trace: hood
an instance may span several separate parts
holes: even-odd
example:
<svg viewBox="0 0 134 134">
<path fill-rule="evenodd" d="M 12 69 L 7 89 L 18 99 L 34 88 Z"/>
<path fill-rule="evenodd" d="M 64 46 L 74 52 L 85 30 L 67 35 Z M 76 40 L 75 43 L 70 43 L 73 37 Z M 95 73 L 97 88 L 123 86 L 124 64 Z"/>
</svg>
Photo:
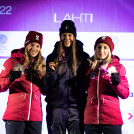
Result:
<svg viewBox="0 0 134 134">
<path fill-rule="evenodd" d="M 111 62 L 120 62 L 120 58 L 118 56 L 114 55 L 112 55 L 112 57 L 113 61 Z"/>
<path fill-rule="evenodd" d="M 25 59 L 24 53 L 25 49 L 24 46 L 23 48 L 17 49 L 12 50 L 11 53 L 11 58 L 15 58 L 18 62 L 23 63 Z"/>
</svg>

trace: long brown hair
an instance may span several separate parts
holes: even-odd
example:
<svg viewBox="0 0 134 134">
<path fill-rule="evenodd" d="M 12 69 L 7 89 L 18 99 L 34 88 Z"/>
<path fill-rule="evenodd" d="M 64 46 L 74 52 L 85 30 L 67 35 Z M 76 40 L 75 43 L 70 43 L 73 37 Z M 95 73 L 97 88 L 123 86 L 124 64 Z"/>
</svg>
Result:
<svg viewBox="0 0 134 134">
<path fill-rule="evenodd" d="M 89 59 L 89 61 L 91 65 L 91 70 L 95 71 L 93 70 L 98 69 L 99 69 L 99 66 L 100 62 L 99 64 L 100 60 L 97 56 L 97 53 L 95 48 L 95 52 L 94 56 L 91 57 L 91 59 Z M 104 61 L 103 59 L 103 64 L 106 64 L 111 62 L 112 60 L 112 55 L 110 50 L 109 48 L 109 52 L 108 55 Z"/>
<path fill-rule="evenodd" d="M 34 58 L 34 64 L 32 64 L 33 60 L 33 58 L 31 58 L 28 52 L 28 47 L 26 46 L 24 54 L 25 54 L 25 61 L 23 65 L 25 67 L 32 65 L 32 68 L 31 69 L 35 71 L 36 71 L 37 75 L 38 78 L 39 76 L 40 80 L 46 73 L 46 64 L 44 59 L 42 55 L 41 54 L 41 50 L 40 50 L 38 55 Z"/>
<path fill-rule="evenodd" d="M 76 55 L 76 42 L 75 38 L 74 38 L 71 49 L 71 57 L 72 57 L 71 61 L 71 65 L 72 71 L 75 77 L 77 74 L 77 67 L 78 63 Z M 58 57 L 62 57 L 63 53 L 62 55 L 63 49 L 63 43 L 60 39 L 58 50 Z M 62 66 L 59 66 L 59 74 L 61 72 Z"/>
</svg>

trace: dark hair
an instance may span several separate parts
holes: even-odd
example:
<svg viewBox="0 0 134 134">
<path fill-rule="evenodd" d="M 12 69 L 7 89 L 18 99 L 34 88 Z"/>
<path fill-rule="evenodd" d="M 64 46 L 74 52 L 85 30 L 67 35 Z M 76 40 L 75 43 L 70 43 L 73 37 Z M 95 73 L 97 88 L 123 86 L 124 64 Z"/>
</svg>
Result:
<svg viewBox="0 0 134 134">
<path fill-rule="evenodd" d="M 76 54 L 76 42 L 75 38 L 74 38 L 71 49 L 71 58 L 72 56 L 71 61 L 71 66 L 74 76 L 78 75 L 77 74 L 77 66 L 78 64 Z M 62 41 L 59 42 L 58 53 L 58 57 L 62 57 L 63 43 Z M 62 66 L 59 66 L 59 74 L 61 72 Z"/>
</svg>

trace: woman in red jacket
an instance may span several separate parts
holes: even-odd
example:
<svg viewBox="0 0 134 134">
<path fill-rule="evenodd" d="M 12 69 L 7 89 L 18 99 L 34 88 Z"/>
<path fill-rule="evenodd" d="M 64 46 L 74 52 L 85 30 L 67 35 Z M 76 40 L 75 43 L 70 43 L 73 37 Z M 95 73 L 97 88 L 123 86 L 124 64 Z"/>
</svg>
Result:
<svg viewBox="0 0 134 134">
<path fill-rule="evenodd" d="M 119 61 L 120 61 L 118 57 L 114 55 L 112 55 L 112 52 L 114 48 L 114 46 L 113 42 L 111 38 L 107 36 L 102 36 L 104 37 L 101 37 L 96 40 L 94 48 L 95 52 L 94 56 L 91 58 L 90 63 L 90 67 L 87 71 L 86 75 L 87 79 L 87 86 L 86 84 L 88 94 L 87 99 L 84 115 L 85 130 L 86 134 L 121 134 L 121 127 L 123 123 L 121 114 L 119 101 L 119 97 L 122 99 L 126 99 L 129 95 L 129 88 L 127 78 L 125 77 L 126 73 L 126 71 L 124 67 Z"/>
<path fill-rule="evenodd" d="M 25 47 L 20 49 L 13 50 L 9 59 L 5 61 L 2 71 L 0 75 L 0 92 L 3 92 L 9 89 L 9 93 L 7 107 L 3 117 L 4 122 L 5 120 L 6 134 L 41 134 L 42 122 L 42 115 L 41 100 L 41 96 L 40 92 L 44 93 L 45 94 L 42 87 L 41 80 L 44 75 L 45 75 L 46 69 L 45 63 L 44 59 L 41 54 L 41 50 L 43 38 L 43 36 L 41 33 L 34 31 L 30 31 L 26 37 L 25 43 Z"/>
</svg>

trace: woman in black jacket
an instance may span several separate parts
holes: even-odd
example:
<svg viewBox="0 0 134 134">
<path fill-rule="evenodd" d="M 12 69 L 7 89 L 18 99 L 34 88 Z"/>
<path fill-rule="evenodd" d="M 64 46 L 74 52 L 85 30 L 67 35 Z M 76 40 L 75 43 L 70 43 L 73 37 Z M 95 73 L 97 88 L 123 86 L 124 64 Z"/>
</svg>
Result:
<svg viewBox="0 0 134 134">
<path fill-rule="evenodd" d="M 85 104 L 85 100 L 86 96 L 84 88 L 84 73 L 85 67 L 87 62 L 86 62 L 89 57 L 89 55 L 83 51 L 83 44 L 80 40 L 76 40 L 76 30 L 74 22 L 70 20 L 66 20 L 62 22 L 61 27 L 59 30 L 60 34 L 60 41 L 56 42 L 55 47 L 53 51 L 50 55 L 49 54 L 46 61 L 47 67 L 47 74 L 45 80 L 44 78 L 44 83 L 47 83 L 48 87 L 46 99 L 47 105 L 46 109 L 47 113 L 47 118 L 48 132 L 54 134 L 65 134 L 67 128 L 68 134 L 82 134 L 83 132 L 83 113 Z"/>
</svg>

